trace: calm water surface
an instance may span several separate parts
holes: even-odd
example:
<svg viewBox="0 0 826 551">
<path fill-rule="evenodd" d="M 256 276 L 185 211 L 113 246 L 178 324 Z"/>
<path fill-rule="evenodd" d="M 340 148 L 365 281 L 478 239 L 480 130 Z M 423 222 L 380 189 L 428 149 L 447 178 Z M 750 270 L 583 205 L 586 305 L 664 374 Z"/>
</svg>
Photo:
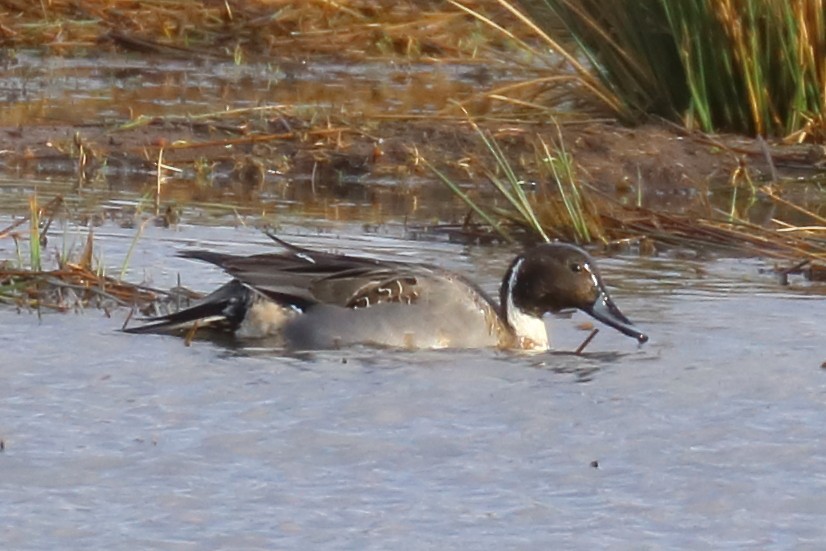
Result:
<svg viewBox="0 0 826 551">
<path fill-rule="evenodd" d="M 0 544 L 5 549 L 267 549 L 821 549 L 826 536 L 826 399 L 825 284 L 779 287 L 755 260 L 620 257 L 602 261 L 603 271 L 622 310 L 652 337 L 645 347 L 605 327 L 581 358 L 569 354 L 587 334 L 575 327 L 585 317 L 549 320 L 557 353 L 530 355 L 483 351 L 406 352 L 362 348 L 287 356 L 275 350 L 224 347 L 203 341 L 186 348 L 180 339 L 119 333 L 127 312 L 35 313 L 0 304 Z M 436 113 L 447 100 L 472 96 L 488 78 L 502 85 L 526 79 L 525 68 L 371 63 L 350 67 L 318 62 L 196 66 L 136 58 L 52 59 L 23 51 L 2 71 L 0 121 L 9 126 L 51 122 L 116 125 L 140 115 L 181 115 L 274 104 L 357 113 Z M 368 251 L 378 257 L 433 262 L 468 273 L 493 292 L 513 251 L 398 239 L 406 231 L 391 224 L 403 219 L 462 220 L 446 214 L 450 196 L 418 201 L 391 177 L 378 188 L 391 197 L 376 220 L 375 193 L 357 184 L 329 200 L 330 208 L 383 229 L 381 234 L 364 235 L 360 224 L 303 219 L 300 197 L 269 190 L 262 198 L 295 243 L 346 252 Z M 26 209 L 33 188 L 43 201 L 62 193 L 71 219 L 100 216 L 107 221 L 94 231 L 99 261 L 116 275 L 137 230 L 116 227 L 146 205 L 155 180 L 124 188 L 113 169 L 110 180 L 75 193 L 71 181 L 52 179 L 42 166 L 38 183 L 0 175 L 0 229 Z M 168 289 L 180 274 L 185 285 L 206 292 L 226 279 L 216 268 L 173 257 L 176 250 L 197 246 L 244 254 L 265 251 L 268 240 L 252 229 L 225 227 L 246 218 L 220 219 L 202 205 L 199 220 L 215 227 L 184 225 L 173 231 L 148 226 L 128 263 L 127 279 Z M 82 246 L 86 229 L 55 227 L 50 232 L 49 256 L 65 243 Z M 13 240 L 0 238 L 0 259 L 16 258 Z"/>
<path fill-rule="evenodd" d="M 602 260 L 603 271 L 623 311 L 652 337 L 641 349 L 635 342 L 605 327 L 582 358 L 563 353 L 525 355 L 486 351 L 405 352 L 362 348 L 290 356 L 254 348 L 231 349 L 203 341 L 187 347 L 177 338 L 120 334 L 125 313 L 37 314 L 0 307 L 0 439 L 0 533 L 6 549 L 456 549 L 510 549 L 819 548 L 826 539 L 826 387 L 823 288 L 797 281 L 785 289 L 757 271 L 764 264 L 754 260 L 692 260 L 622 258 Z M 177 231 L 150 228 L 136 248 L 128 278 L 169 288 L 180 271 L 184 284 L 204 291 L 224 280 L 211 266 L 173 258 L 173 251 L 193 245 L 252 253 L 269 246 L 255 230 L 184 226 Z M 506 250 L 366 237 L 346 228 L 323 235 L 300 234 L 291 238 L 298 243 L 343 251 L 366 249 L 379 257 L 421 259 L 469 272 L 492 290 L 510 255 Z M 134 233 L 103 227 L 96 234 L 107 265 L 118 267 Z M 555 345 L 571 351 L 584 336 L 575 319 L 550 319 Z M 11 244 L 3 240 L 0 252 L 7 259 Z"/>
</svg>

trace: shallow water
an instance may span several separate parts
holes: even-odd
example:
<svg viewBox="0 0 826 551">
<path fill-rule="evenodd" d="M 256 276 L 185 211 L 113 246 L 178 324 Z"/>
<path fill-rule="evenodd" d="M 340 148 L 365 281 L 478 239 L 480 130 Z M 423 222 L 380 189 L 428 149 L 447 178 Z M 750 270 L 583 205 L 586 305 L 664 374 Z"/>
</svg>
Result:
<svg viewBox="0 0 826 551">
<path fill-rule="evenodd" d="M 3 81 L 0 85 L 0 121 L 10 125 L 60 121 L 78 124 L 120 124 L 139 115 L 166 116 L 223 111 L 229 103 L 235 108 L 284 105 L 297 109 L 333 108 L 345 114 L 365 113 L 401 114 L 434 113 L 443 108 L 448 98 L 465 97 L 474 93 L 480 84 L 494 80 L 504 85 L 520 81 L 532 73 L 529 67 L 454 60 L 445 63 L 403 62 L 378 59 L 351 64 L 317 55 L 311 59 L 281 58 L 262 63 L 237 64 L 231 61 L 193 61 L 97 52 L 88 57 L 44 57 L 32 50 L 22 50 L 0 67 Z"/>
<path fill-rule="evenodd" d="M 557 353 L 530 355 L 483 351 L 412 352 L 361 348 L 286 356 L 278 351 L 198 342 L 187 348 L 179 338 L 121 334 L 126 312 L 35 313 L 0 304 L 0 538 L 7 549 L 519 549 L 820 548 L 826 536 L 826 384 L 823 303 L 826 286 L 795 280 L 785 288 L 759 270 L 768 266 L 760 260 L 684 259 L 676 255 L 657 258 L 620 257 L 601 260 L 604 275 L 623 311 L 652 337 L 644 347 L 605 327 L 581 357 L 570 355 L 587 333 L 575 327 L 587 317 L 549 320 Z M 271 247 L 267 238 L 242 224 L 261 222 L 249 214 L 265 203 L 284 236 L 300 245 L 441 264 L 467 273 L 493 292 L 512 253 L 505 249 L 408 240 L 408 223 L 461 219 L 445 192 L 430 192 L 421 200 L 385 182 L 351 183 L 308 206 L 306 186 L 267 189 L 257 205 L 226 204 L 216 213 L 189 198 L 181 226 L 169 230 L 146 224 L 127 262 L 127 253 L 147 211 L 155 178 L 140 174 L 130 183 L 113 178 L 73 192 L 72 165 L 54 179 L 43 169 L 38 182 L 0 176 L 0 229 L 26 210 L 34 188 L 42 202 L 62 193 L 70 220 L 94 222 L 97 260 L 113 275 L 126 263 L 125 279 L 167 289 L 178 282 L 204 292 L 226 280 L 216 268 L 174 257 L 174 251 L 195 246 L 248 255 Z M 140 114 L 182 114 L 274 103 L 395 112 L 434 112 L 444 98 L 472 94 L 478 79 L 523 80 L 525 75 L 458 65 L 418 66 L 294 64 L 278 66 L 190 65 L 131 58 L 50 59 L 20 52 L 15 66 L 5 68 L 0 118 L 7 126 L 49 121 L 116 125 Z M 56 223 L 50 232 L 47 259 L 84 244 L 87 228 Z M 0 238 L 0 260 L 17 258 L 13 240 Z M 318 207 L 346 214 L 327 221 Z"/>
<path fill-rule="evenodd" d="M 581 358 L 564 353 L 525 355 L 486 351 L 411 352 L 360 348 L 289 356 L 252 347 L 231 350 L 205 341 L 187 347 L 177 338 L 120 334 L 125 312 L 41 315 L 0 307 L 0 435 L 6 448 L 0 455 L 0 530 L 7 549 L 91 548 L 223 549 L 322 548 L 344 549 L 521 548 L 653 549 L 687 547 L 730 548 L 818 548 L 826 536 L 826 407 L 826 350 L 822 320 L 824 287 L 795 282 L 784 289 L 759 271 L 760 260 L 603 259 L 603 273 L 623 311 L 652 337 L 645 347 L 605 327 Z M 224 278 L 212 267 L 171 257 L 175 249 L 193 246 L 256 252 L 270 245 L 255 230 L 182 225 L 177 231 L 151 228 L 137 246 L 129 278 L 172 286 L 180 270 L 184 284 L 206 291 Z M 290 238 L 301 244 L 395 258 L 417 258 L 469 272 L 493 289 L 509 255 L 506 250 L 365 236 L 344 228 L 321 236 L 297 231 Z M 115 266 L 132 238 L 131 231 L 105 227 L 96 233 L 101 253 Z M 583 339 L 577 318 L 550 320 L 557 349 L 570 351 Z"/>
</svg>

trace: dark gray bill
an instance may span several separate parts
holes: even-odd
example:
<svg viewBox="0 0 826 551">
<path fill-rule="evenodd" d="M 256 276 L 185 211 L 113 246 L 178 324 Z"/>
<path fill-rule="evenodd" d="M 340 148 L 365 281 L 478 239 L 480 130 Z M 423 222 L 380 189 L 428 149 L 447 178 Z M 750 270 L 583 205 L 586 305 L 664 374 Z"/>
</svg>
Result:
<svg viewBox="0 0 826 551">
<path fill-rule="evenodd" d="M 630 322 L 614 303 L 608 295 L 603 292 L 600 295 L 592 306 L 584 310 L 596 319 L 616 329 L 626 335 L 637 339 L 639 343 L 643 343 L 648 340 L 648 336 L 643 333 Z"/>
</svg>

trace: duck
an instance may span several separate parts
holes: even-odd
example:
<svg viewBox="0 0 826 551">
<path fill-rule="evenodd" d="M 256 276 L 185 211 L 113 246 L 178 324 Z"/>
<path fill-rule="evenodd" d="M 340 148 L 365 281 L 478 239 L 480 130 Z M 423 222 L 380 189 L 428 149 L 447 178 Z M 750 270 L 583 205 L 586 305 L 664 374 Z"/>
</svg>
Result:
<svg viewBox="0 0 826 551">
<path fill-rule="evenodd" d="M 498 303 L 466 276 L 433 265 L 381 260 L 312 250 L 289 243 L 268 231 L 267 235 L 283 248 L 283 252 L 240 256 L 204 250 L 188 250 L 177 253 L 180 257 L 208 262 L 221 268 L 233 279 L 186 308 L 169 314 L 144 319 L 145 324 L 124 329 L 130 333 L 193 334 L 201 329 L 229 333 L 239 340 L 272 339 L 275 345 L 298 350 L 330 349 L 357 344 L 410 349 L 497 347 L 503 349 L 548 350 L 550 346 L 544 315 L 570 309 L 580 309 L 596 319 L 643 344 L 649 339 L 616 306 L 605 286 L 593 258 L 579 246 L 560 242 L 543 243 L 526 249 L 511 260 L 500 285 Z"/>
</svg>

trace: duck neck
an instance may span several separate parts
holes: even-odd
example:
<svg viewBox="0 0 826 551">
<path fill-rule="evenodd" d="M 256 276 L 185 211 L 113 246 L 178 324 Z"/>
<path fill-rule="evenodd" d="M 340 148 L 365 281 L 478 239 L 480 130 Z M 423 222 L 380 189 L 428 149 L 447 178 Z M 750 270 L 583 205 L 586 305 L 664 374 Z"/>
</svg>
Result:
<svg viewBox="0 0 826 551">
<path fill-rule="evenodd" d="M 515 337 L 520 348 L 541 349 L 549 349 L 549 344 L 546 326 L 542 318 L 525 312 L 514 300 L 514 289 L 518 284 L 518 280 L 524 257 L 520 256 L 513 261 L 505 275 L 500 290 L 500 313 L 501 317 Z"/>
</svg>

